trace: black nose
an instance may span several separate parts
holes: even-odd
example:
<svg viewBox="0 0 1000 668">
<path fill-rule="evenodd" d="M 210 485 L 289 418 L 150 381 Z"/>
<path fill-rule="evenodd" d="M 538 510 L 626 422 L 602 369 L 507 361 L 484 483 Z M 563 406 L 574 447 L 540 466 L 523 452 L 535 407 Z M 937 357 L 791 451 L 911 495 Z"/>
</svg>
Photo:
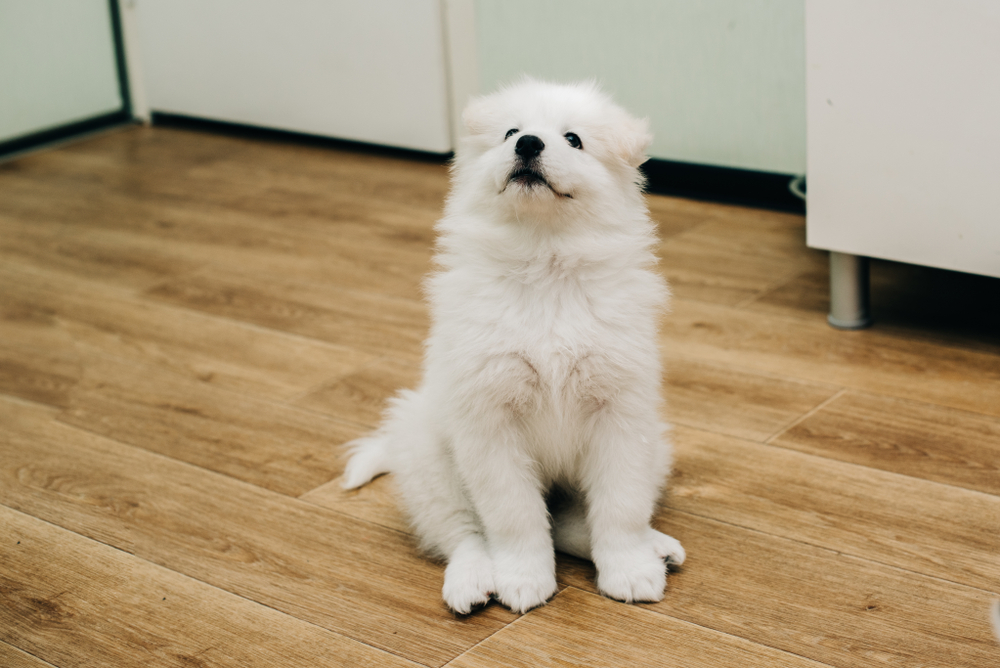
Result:
<svg viewBox="0 0 1000 668">
<path fill-rule="evenodd" d="M 525 159 L 530 159 L 536 157 L 544 148 L 544 144 L 539 137 L 532 135 L 522 135 L 517 141 L 515 148 L 515 153 Z"/>
</svg>

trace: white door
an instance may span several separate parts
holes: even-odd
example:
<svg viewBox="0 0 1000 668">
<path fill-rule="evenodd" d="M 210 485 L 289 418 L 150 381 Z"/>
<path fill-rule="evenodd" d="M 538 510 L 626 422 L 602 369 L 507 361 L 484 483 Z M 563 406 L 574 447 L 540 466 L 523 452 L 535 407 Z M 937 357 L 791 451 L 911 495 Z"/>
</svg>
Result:
<svg viewBox="0 0 1000 668">
<path fill-rule="evenodd" d="M 150 110 L 443 153 L 451 150 L 441 0 L 176 0 L 135 0 L 146 92 Z"/>
</svg>

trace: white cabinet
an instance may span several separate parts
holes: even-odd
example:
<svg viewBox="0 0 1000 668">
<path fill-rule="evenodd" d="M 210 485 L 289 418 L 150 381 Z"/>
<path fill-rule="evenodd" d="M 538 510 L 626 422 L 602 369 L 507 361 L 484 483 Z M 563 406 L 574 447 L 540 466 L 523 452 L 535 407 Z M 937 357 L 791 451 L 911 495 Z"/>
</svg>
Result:
<svg viewBox="0 0 1000 668">
<path fill-rule="evenodd" d="M 151 110 L 436 152 L 451 151 L 441 0 L 289 0 L 283 3 L 266 0 L 135 0 L 144 85 Z"/>
<path fill-rule="evenodd" d="M 807 241 L 810 246 L 858 256 L 867 256 L 1000 277 L 1000 4 L 995 0 L 808 0 L 806 15 L 808 192 Z"/>
</svg>

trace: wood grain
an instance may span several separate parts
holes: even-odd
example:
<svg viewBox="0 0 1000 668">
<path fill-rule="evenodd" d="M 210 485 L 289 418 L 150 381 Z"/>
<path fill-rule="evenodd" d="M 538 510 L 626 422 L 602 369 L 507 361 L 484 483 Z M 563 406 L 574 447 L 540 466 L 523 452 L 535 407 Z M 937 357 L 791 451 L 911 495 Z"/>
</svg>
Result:
<svg viewBox="0 0 1000 668">
<path fill-rule="evenodd" d="M 924 341 L 1000 354 L 1000 279 L 933 268 L 872 259 L 870 263 L 870 299 L 873 316 L 880 330 Z M 829 312 L 829 275 L 827 266 L 817 265 L 764 292 L 745 306 L 749 310 L 800 317 L 812 320 L 823 317 Z"/>
<path fill-rule="evenodd" d="M 689 555 L 686 563 L 670 576 L 664 601 L 639 607 L 730 635 L 740 637 L 834 666 L 939 667 L 992 665 L 998 650 L 985 613 L 994 594 L 815 547 L 676 511 L 665 511 L 658 519 L 658 527 L 681 541 Z M 573 588 L 595 591 L 592 564 L 564 556 L 558 567 L 560 581 Z"/>
<path fill-rule="evenodd" d="M 454 668 L 497 667 L 637 666 L 734 666 L 740 664 L 795 667 L 820 666 L 816 662 L 663 616 L 658 615 L 568 587 L 547 605 L 501 631 L 447 665 Z"/>
<path fill-rule="evenodd" d="M 213 387 L 208 383 L 190 380 L 152 366 L 107 359 L 99 365 L 88 366 L 79 384 L 73 391 L 67 409 L 58 417 L 62 422 L 270 489 L 294 497 L 341 474 L 344 461 L 339 445 L 362 434 L 364 429 L 330 418 Z"/>
<path fill-rule="evenodd" d="M 411 361 L 398 360 L 391 358 L 381 358 L 352 373 L 344 375 L 320 386 L 292 403 L 296 405 L 347 420 L 351 420 L 373 428 L 378 426 L 389 399 L 402 389 L 415 389 L 421 379 L 421 366 Z"/>
<path fill-rule="evenodd" d="M 748 439 L 764 440 L 834 395 L 839 387 L 750 372 L 729 365 L 708 363 L 679 357 L 672 357 L 667 349 L 664 367 L 665 382 L 663 391 L 666 401 L 667 420 L 671 422 Z"/>
<path fill-rule="evenodd" d="M 705 222 L 718 212 L 718 206 L 697 201 L 671 197 L 653 197 L 647 197 L 647 204 L 651 219 L 656 223 L 659 239 L 663 241 L 695 227 Z"/>
<path fill-rule="evenodd" d="M 443 568 L 418 554 L 410 537 L 244 483 L 52 422 L 49 410 L 32 410 L 0 400 L 0 421 L 8 427 L 0 436 L 0 503 L 170 569 L 348 637 L 425 665 L 440 666 L 516 618 L 495 603 L 470 618 L 457 618 L 445 608 L 440 595 Z"/>
<path fill-rule="evenodd" d="M 774 285 L 813 266 L 826 265 L 826 254 L 817 251 L 803 252 L 805 227 L 803 216 L 775 213 L 765 216 L 718 217 L 669 238 L 660 245 L 660 269 L 667 278 L 675 295 L 680 298 L 734 305 L 755 298 Z"/>
<path fill-rule="evenodd" d="M 16 346 L 19 352 L 4 357 L 10 365 L 31 366 L 40 374 L 66 380 L 44 383 L 32 382 L 29 374 L 18 374 L 26 386 L 20 390 L 12 379 L 5 384 L 8 392 L 57 405 L 66 405 L 64 389 L 77 384 L 88 367 L 99 366 L 104 358 L 113 357 L 162 368 L 204 383 L 274 399 L 291 399 L 333 375 L 346 375 L 377 358 L 361 352 L 138 299 L 125 290 L 52 271 L 44 271 L 16 260 L 0 263 L 0 280 L 5 288 L 0 296 L 0 319 L 6 347 Z M 52 351 L 60 351 L 61 358 L 51 359 Z"/>
<path fill-rule="evenodd" d="M 8 668 L 51 668 L 53 665 L 3 642 L 0 642 L 0 664 Z"/>
<path fill-rule="evenodd" d="M 1000 496 L 1000 419 L 931 405 L 878 396 L 848 392 L 770 441 L 774 444 L 813 454 L 989 493 Z"/>
<path fill-rule="evenodd" d="M 695 301 L 674 299 L 672 314 L 663 322 L 661 344 L 671 354 L 733 365 L 746 371 L 768 373 L 819 383 L 839 385 L 866 392 L 878 393 L 996 416 L 1000 416 L 1000 365 L 996 354 L 948 347 L 881 332 L 877 329 L 852 332 L 836 331 L 820 319 L 813 321 L 756 313 Z"/>
<path fill-rule="evenodd" d="M 995 496 L 710 433 L 681 427 L 676 429 L 676 464 L 666 504 L 671 508 L 922 573 L 953 582 L 993 591 L 1000 578 L 1000 533 L 1000 498 Z"/>
<path fill-rule="evenodd" d="M 341 476 L 300 496 L 302 500 L 339 512 L 343 514 L 407 534 L 412 533 L 401 504 L 392 475 L 387 474 L 358 489 L 344 490 L 341 486 Z"/>
<path fill-rule="evenodd" d="M 238 666 L 412 666 L 416 664 L 249 601 L 52 525 L 0 506 L 0 525 L 4 537 L 0 544 L 0 639 L 31 653 L 32 657 L 0 644 L 0 658 L 5 666 L 39 667 L 51 664 L 56 665 L 103 665 L 120 667 L 233 665 Z"/>
<path fill-rule="evenodd" d="M 238 281 L 231 270 L 226 272 L 202 272 L 187 278 L 162 284 L 146 293 L 149 297 L 180 306 L 313 338 L 379 355 L 388 355 L 417 361 L 421 358 L 428 325 L 425 308 L 420 302 L 362 291 L 319 287 L 309 284 L 281 282 L 279 278 L 264 284 L 245 275 Z"/>
<path fill-rule="evenodd" d="M 92 280 L 101 280 L 124 287 L 139 289 L 149 288 L 171 278 L 182 276 L 200 267 L 202 262 L 172 254 L 155 240 L 104 230 L 92 230 L 73 224 L 72 220 L 64 222 L 53 221 L 44 215 L 30 221 L 12 219 L 0 208 L 0 258 L 16 258 L 30 261 L 38 266 Z M 50 189 L 46 194 L 50 199 L 53 193 Z"/>
</svg>

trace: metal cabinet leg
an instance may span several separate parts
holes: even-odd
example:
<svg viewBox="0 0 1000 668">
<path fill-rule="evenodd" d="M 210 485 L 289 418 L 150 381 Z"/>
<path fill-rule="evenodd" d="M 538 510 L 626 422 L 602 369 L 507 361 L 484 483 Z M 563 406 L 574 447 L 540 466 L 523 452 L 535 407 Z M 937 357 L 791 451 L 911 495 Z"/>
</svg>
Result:
<svg viewBox="0 0 1000 668">
<path fill-rule="evenodd" d="M 829 324 L 838 329 L 853 330 L 868 327 L 872 322 L 869 309 L 869 267 L 868 258 L 839 252 L 830 252 L 830 313 L 828 317 Z"/>
</svg>

